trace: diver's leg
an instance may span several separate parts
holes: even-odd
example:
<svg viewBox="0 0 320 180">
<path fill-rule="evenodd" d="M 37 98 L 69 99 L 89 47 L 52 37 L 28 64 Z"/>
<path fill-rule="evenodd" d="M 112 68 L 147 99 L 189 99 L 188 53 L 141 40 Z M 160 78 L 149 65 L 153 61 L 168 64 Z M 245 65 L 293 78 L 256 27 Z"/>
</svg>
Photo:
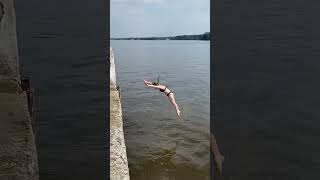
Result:
<svg viewBox="0 0 320 180">
<path fill-rule="evenodd" d="M 180 116 L 180 111 L 178 106 L 175 101 L 174 94 L 172 93 L 171 92 L 168 96 L 170 102 L 171 102 L 175 109 L 178 116 Z"/>
<path fill-rule="evenodd" d="M 224 156 L 220 153 L 218 146 L 216 142 L 216 140 L 213 134 L 214 133 L 210 133 L 210 137 L 211 151 L 213 154 L 214 159 L 216 167 L 217 170 L 219 174 L 222 174 L 222 165 L 224 160 Z"/>
</svg>

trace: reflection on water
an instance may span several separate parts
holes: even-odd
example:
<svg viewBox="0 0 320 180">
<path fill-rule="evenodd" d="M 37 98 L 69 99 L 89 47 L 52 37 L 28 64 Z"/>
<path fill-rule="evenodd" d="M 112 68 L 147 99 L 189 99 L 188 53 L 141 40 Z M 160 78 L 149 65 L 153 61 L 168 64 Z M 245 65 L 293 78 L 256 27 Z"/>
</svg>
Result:
<svg viewBox="0 0 320 180">
<path fill-rule="evenodd" d="M 115 54 L 115 60 L 117 72 L 117 81 L 121 88 L 124 122 L 125 137 L 127 148 L 130 172 L 132 180 L 155 179 L 175 179 L 180 180 L 209 179 L 209 132 L 210 102 L 209 98 L 210 94 L 209 71 L 210 58 L 209 49 L 209 42 L 203 41 L 110 41 Z M 145 87 L 142 80 L 147 79 L 156 81 L 160 74 L 160 83 L 166 84 L 175 94 L 176 101 L 182 111 L 182 115 L 181 119 L 177 118 L 174 109 L 164 94 L 154 90 Z"/>
</svg>

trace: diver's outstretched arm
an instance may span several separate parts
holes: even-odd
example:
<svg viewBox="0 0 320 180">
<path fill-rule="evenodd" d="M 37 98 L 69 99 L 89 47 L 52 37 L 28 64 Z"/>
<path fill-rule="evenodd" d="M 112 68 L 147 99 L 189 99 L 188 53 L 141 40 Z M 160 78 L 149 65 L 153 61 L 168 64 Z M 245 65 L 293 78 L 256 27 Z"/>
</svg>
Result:
<svg viewBox="0 0 320 180">
<path fill-rule="evenodd" d="M 152 84 L 152 82 L 150 81 L 144 80 L 145 84 Z"/>
<path fill-rule="evenodd" d="M 153 85 L 152 82 L 144 80 L 144 84 L 148 87 L 150 87 L 156 89 L 161 89 L 161 86 L 157 85 Z"/>
</svg>

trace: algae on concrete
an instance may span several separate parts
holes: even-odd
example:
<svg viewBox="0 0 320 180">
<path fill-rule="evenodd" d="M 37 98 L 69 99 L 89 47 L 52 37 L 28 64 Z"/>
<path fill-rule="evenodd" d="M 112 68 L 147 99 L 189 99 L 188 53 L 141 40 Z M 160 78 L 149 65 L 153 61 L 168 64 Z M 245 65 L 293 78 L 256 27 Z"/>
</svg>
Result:
<svg viewBox="0 0 320 180">
<path fill-rule="evenodd" d="M 9 180 L 13 179 L 18 180 L 38 180 L 38 166 L 35 140 L 32 128 L 28 105 L 27 94 L 20 86 L 19 66 L 16 30 L 15 13 L 13 4 L 13 0 L 0 0 L 0 110 L 0 180 Z"/>
<path fill-rule="evenodd" d="M 118 90 L 116 84 L 114 58 L 113 53 L 111 48 L 110 51 L 110 180 L 128 180 L 130 179 L 129 175 L 129 171 L 127 158 L 126 149 L 124 138 L 121 103 Z"/>
</svg>

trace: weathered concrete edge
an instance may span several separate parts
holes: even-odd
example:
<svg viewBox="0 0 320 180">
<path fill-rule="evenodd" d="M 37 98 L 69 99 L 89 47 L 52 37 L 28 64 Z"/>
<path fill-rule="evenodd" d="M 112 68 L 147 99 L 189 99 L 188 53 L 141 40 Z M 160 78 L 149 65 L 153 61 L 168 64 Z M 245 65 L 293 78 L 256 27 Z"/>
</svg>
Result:
<svg viewBox="0 0 320 180">
<path fill-rule="evenodd" d="M 129 173 L 128 162 L 127 158 L 126 147 L 124 139 L 122 111 L 121 103 L 118 90 L 117 90 L 115 69 L 114 56 L 112 49 L 110 48 L 110 86 L 110 180 L 130 180 Z"/>
<path fill-rule="evenodd" d="M 29 115 L 28 99 L 26 91 L 23 91 L 21 87 L 21 81 L 19 73 L 19 59 L 17 43 L 16 22 L 15 10 L 13 0 L 0 0 L 0 108 L 0 178 L 2 180 L 12 179 L 23 180 L 39 180 L 37 153 L 30 114 Z"/>
</svg>

